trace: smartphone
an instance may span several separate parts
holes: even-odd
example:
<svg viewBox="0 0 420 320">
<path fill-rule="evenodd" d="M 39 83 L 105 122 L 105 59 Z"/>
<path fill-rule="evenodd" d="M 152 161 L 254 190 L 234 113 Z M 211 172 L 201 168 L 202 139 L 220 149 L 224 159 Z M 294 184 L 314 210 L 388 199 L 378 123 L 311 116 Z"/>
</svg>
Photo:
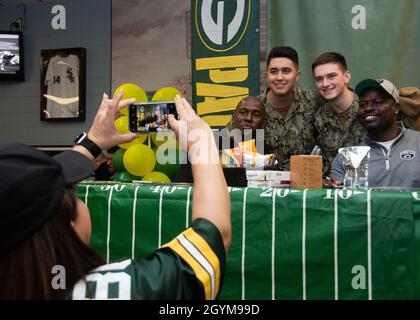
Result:
<svg viewBox="0 0 420 320">
<path fill-rule="evenodd" d="M 161 101 L 157 102 L 152 102 L 136 103 L 129 105 L 128 114 L 129 120 L 129 131 L 137 133 L 147 133 L 165 131 L 170 131 L 171 129 L 169 125 L 168 118 L 169 114 L 173 114 L 177 119 L 177 114 L 175 105 L 175 101 Z"/>
</svg>

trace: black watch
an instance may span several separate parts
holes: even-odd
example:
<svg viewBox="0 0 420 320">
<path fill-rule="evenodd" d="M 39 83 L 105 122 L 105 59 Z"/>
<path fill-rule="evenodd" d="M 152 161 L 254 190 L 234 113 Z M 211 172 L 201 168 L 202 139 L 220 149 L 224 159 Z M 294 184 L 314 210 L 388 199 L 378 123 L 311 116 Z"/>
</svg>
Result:
<svg viewBox="0 0 420 320">
<path fill-rule="evenodd" d="M 92 154 L 94 158 L 97 158 L 102 152 L 101 148 L 100 148 L 91 140 L 87 137 L 87 133 L 86 132 L 82 132 L 74 141 L 74 145 L 80 145 L 84 147 Z"/>
</svg>

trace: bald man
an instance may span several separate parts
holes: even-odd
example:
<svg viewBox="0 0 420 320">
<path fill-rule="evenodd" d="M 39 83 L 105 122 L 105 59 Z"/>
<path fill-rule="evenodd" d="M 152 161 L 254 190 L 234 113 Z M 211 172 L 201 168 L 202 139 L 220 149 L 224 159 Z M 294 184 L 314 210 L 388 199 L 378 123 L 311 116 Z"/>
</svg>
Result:
<svg viewBox="0 0 420 320">
<path fill-rule="evenodd" d="M 251 139 L 256 139 L 256 145 L 258 153 L 267 154 L 272 153 L 272 148 L 264 143 L 264 132 L 263 130 L 265 126 L 265 106 L 259 98 L 252 96 L 248 96 L 240 101 L 237 106 L 231 120 L 225 129 L 221 130 L 215 138 L 218 143 L 219 149 L 220 150 L 236 147 L 238 142 L 245 141 Z M 181 164 L 177 177 L 175 177 L 174 182 L 183 182 L 192 183 L 191 164 Z M 261 134 L 257 134 L 257 129 L 261 129 Z M 229 177 L 226 177 L 230 186 L 230 182 Z M 225 146 L 224 143 L 228 143 Z"/>
<path fill-rule="evenodd" d="M 259 129 L 263 129 L 265 125 L 265 107 L 261 100 L 254 96 L 250 96 L 241 100 L 238 104 L 237 108 L 232 116 L 233 124 L 229 129 L 238 128 L 242 131 L 245 129 L 250 129 L 254 130 Z"/>
</svg>

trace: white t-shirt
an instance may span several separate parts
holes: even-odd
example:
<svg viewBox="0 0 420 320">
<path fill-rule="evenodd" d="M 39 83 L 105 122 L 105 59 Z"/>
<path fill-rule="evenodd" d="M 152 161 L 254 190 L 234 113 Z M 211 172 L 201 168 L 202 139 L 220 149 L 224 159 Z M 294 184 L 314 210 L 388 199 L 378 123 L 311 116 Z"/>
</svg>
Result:
<svg viewBox="0 0 420 320">
<path fill-rule="evenodd" d="M 399 135 L 397 138 L 387 141 L 382 142 L 376 141 L 375 142 L 381 145 L 387 149 L 388 150 L 389 150 L 394 141 L 399 137 Z"/>
<path fill-rule="evenodd" d="M 79 113 L 79 58 L 75 55 L 64 56 L 56 55 L 50 59 L 45 80 L 45 86 L 47 86 L 47 94 L 43 96 L 47 97 L 46 115 L 47 118 L 71 118 L 78 117 Z"/>
</svg>

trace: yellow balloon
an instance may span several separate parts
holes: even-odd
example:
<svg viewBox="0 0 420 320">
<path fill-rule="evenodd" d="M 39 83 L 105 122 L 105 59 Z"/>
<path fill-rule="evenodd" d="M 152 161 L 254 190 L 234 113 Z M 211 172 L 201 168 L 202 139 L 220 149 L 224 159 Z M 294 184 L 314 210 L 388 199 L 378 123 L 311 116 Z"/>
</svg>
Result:
<svg viewBox="0 0 420 320">
<path fill-rule="evenodd" d="M 171 181 L 168 176 L 160 172 L 155 171 L 150 173 L 149 173 L 142 178 L 142 181 L 147 181 L 165 183 L 170 183 Z"/>
<path fill-rule="evenodd" d="M 153 95 L 152 100 L 153 101 L 170 101 L 174 100 L 176 95 L 179 94 L 177 95 L 183 96 L 179 90 L 175 88 L 171 87 L 164 87 L 160 89 Z"/>
<path fill-rule="evenodd" d="M 177 140 L 174 132 L 170 131 L 169 132 L 153 133 L 151 135 L 151 139 L 153 143 L 156 147 L 159 147 L 165 143 L 168 148 L 175 148 L 180 149 L 179 141 Z"/>
<path fill-rule="evenodd" d="M 129 173 L 138 176 L 143 176 L 149 173 L 154 169 L 156 162 L 156 157 L 152 149 L 142 144 L 136 144 L 128 148 L 124 154 L 123 161 L 125 167 Z"/>
<path fill-rule="evenodd" d="M 131 83 L 125 83 L 121 85 L 114 91 L 114 98 L 120 90 L 123 90 L 123 95 L 121 99 L 121 100 L 125 99 L 134 98 L 136 99 L 136 102 L 147 102 L 148 98 L 146 92 L 139 86 L 135 84 Z M 128 114 L 128 107 L 126 106 L 119 111 L 124 114 Z"/>
<path fill-rule="evenodd" d="M 128 116 L 121 116 L 114 121 L 114 123 L 117 129 L 120 134 L 125 134 L 129 132 L 128 121 Z M 120 144 L 119 146 L 124 149 L 128 149 L 130 146 L 138 144 L 142 144 L 146 141 L 147 137 L 147 135 L 139 135 L 139 137 L 135 139 L 128 143 Z"/>
</svg>

